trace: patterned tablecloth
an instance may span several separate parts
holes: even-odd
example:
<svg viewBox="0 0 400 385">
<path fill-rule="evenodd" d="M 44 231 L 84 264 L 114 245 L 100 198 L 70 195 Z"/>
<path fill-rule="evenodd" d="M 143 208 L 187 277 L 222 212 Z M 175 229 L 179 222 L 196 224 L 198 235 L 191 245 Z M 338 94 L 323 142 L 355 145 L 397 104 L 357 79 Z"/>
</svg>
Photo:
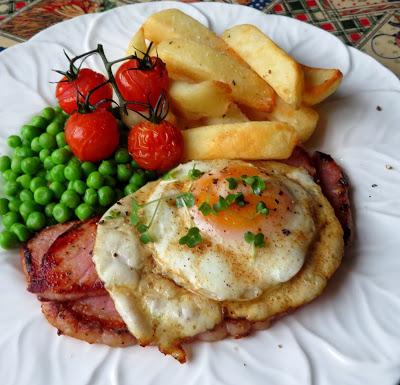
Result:
<svg viewBox="0 0 400 385">
<path fill-rule="evenodd" d="M 287 15 L 302 21 L 313 24 L 334 34 L 345 42 L 369 54 L 400 76 L 400 0 L 227 0 L 224 2 L 244 4 L 268 13 Z M 0 0 L 0 50 L 28 39 L 43 29 L 63 20 L 68 19 L 86 13 L 99 12 L 130 3 L 143 2 L 147 0 L 48 0 L 12 1 Z M 192 0 L 183 0 L 189 2 Z"/>
</svg>

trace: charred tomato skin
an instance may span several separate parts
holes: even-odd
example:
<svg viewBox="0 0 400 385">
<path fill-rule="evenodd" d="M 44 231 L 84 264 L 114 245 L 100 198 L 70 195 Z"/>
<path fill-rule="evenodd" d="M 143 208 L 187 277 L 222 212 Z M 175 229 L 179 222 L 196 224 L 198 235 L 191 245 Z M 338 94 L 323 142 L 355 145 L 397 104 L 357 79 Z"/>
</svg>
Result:
<svg viewBox="0 0 400 385">
<path fill-rule="evenodd" d="M 133 126 L 130 131 L 128 137 L 128 150 L 130 154 L 140 167 L 146 170 L 155 170 L 163 172 L 167 171 L 175 166 L 181 161 L 183 153 L 183 138 L 180 130 L 172 124 L 166 121 L 158 123 L 153 123 L 148 121 L 144 121 Z"/>
<path fill-rule="evenodd" d="M 120 66 L 115 75 L 117 85 L 123 97 L 127 101 L 132 101 L 137 102 L 155 107 L 161 94 L 167 92 L 169 84 L 168 72 L 165 63 L 160 59 L 156 57 L 150 57 L 148 67 L 143 67 L 143 60 L 137 59 L 133 59 L 129 60 Z M 142 111 L 146 109 L 146 106 L 131 104 L 127 108 L 136 111 Z"/>
<path fill-rule="evenodd" d="M 58 83 L 56 89 L 56 97 L 62 110 L 68 114 L 71 114 L 78 110 L 77 99 L 80 103 L 84 103 L 84 99 L 91 90 L 103 83 L 107 80 L 102 74 L 87 68 L 84 68 L 79 70 L 76 78 L 72 80 L 68 80 L 68 78 L 64 76 Z M 104 99 L 112 99 L 113 92 L 111 84 L 106 84 L 93 92 L 93 93 L 89 99 L 89 104 L 94 105 Z M 106 109 L 110 107 L 112 102 L 107 101 L 103 103 L 101 103 L 96 107 Z M 77 98 L 77 89 L 82 95 Z"/>
<path fill-rule="evenodd" d="M 117 121 L 110 111 L 103 109 L 99 109 L 93 112 L 83 114 L 76 112 L 68 119 L 65 128 L 65 135 L 66 141 L 74 155 L 81 161 L 85 161 L 96 162 L 107 158 L 113 154 L 118 147 L 119 139 L 119 130 Z"/>
</svg>

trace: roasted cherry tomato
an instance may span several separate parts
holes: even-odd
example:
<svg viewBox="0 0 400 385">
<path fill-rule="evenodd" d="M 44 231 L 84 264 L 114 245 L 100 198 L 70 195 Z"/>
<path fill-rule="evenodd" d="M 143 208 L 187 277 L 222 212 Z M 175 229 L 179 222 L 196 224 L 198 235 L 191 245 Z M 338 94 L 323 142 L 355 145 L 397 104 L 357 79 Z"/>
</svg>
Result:
<svg viewBox="0 0 400 385">
<path fill-rule="evenodd" d="M 182 158 L 183 150 L 183 138 L 180 130 L 167 121 L 163 121 L 157 124 L 148 121 L 144 121 L 133 126 L 129 133 L 128 140 L 128 150 L 132 157 L 142 169 L 150 170 L 167 171 L 179 163 Z"/>
<path fill-rule="evenodd" d="M 119 131 L 117 122 L 112 113 L 104 109 L 100 109 L 93 112 L 83 114 L 76 112 L 68 119 L 65 128 L 65 135 L 66 141 L 74 155 L 81 161 L 89 161 L 94 162 L 107 158 L 115 152 L 119 142 Z"/>
<path fill-rule="evenodd" d="M 161 59 L 154 57 L 150 57 L 146 55 L 144 59 L 131 59 L 121 65 L 115 75 L 117 85 L 123 97 L 127 101 L 134 101 L 148 105 L 150 103 L 154 108 L 161 94 L 167 92 L 169 81 L 168 74 L 165 63 Z M 148 108 L 146 106 L 130 104 L 128 108 L 135 111 L 142 111 Z"/>
<path fill-rule="evenodd" d="M 57 85 L 56 90 L 56 96 L 60 106 L 66 113 L 71 114 L 78 110 L 77 101 L 77 89 L 83 96 L 79 95 L 79 102 L 84 102 L 84 97 L 86 97 L 89 91 L 107 80 L 103 75 L 88 68 L 80 69 L 75 79 L 68 80 L 68 78 L 64 76 Z M 111 99 L 113 94 L 112 85 L 107 84 L 94 91 L 89 99 L 89 103 L 93 105 L 104 99 Z M 101 103 L 96 107 L 100 108 L 109 108 L 112 102 L 108 101 L 107 102 Z"/>
</svg>

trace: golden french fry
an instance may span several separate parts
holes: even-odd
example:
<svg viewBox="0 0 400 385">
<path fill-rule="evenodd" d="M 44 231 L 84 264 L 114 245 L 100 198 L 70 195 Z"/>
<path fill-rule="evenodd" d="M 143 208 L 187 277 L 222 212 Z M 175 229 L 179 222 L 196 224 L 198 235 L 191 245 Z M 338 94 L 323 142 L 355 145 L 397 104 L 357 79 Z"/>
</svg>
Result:
<svg viewBox="0 0 400 385">
<path fill-rule="evenodd" d="M 187 40 L 171 40 L 161 42 L 156 48 L 159 57 L 166 63 L 169 74 L 173 79 L 189 78 L 196 82 L 207 80 L 213 80 L 222 82 L 227 84 L 231 87 L 233 100 L 241 104 L 257 109 L 268 111 L 273 108 L 275 96 L 273 91 L 269 85 L 247 66 L 242 64 L 239 60 L 225 52 L 216 51 L 208 46 L 200 44 L 196 42 Z"/>
<path fill-rule="evenodd" d="M 291 125 L 297 132 L 302 143 L 307 141 L 315 131 L 319 117 L 318 111 L 306 106 L 302 106 L 297 109 L 294 108 L 282 100 L 281 98 L 277 97 L 276 100 L 276 104 L 274 108 L 271 112 L 264 112 L 244 107 L 242 108 L 244 112 L 250 120 L 259 121 L 267 120 L 285 122 Z"/>
<path fill-rule="evenodd" d="M 250 120 L 248 118 L 235 103 L 231 103 L 228 107 L 228 108 L 224 114 L 218 117 L 208 118 L 204 120 L 205 125 L 213 125 L 222 124 L 235 123 L 246 122 Z"/>
<path fill-rule="evenodd" d="M 143 56 L 143 52 L 147 52 L 147 48 L 144 35 L 143 27 L 141 27 L 133 36 L 129 43 L 126 51 L 126 55 L 135 55 L 142 59 Z"/>
<path fill-rule="evenodd" d="M 303 96 L 303 103 L 311 106 L 321 102 L 329 96 L 336 91 L 342 81 L 343 75 L 340 70 L 336 69 L 313 68 L 311 67 L 303 66 L 303 68 L 305 79 L 305 84 Z"/>
<path fill-rule="evenodd" d="M 143 25 L 145 38 L 157 44 L 165 40 L 171 40 L 186 39 L 195 41 L 199 43 L 207 45 L 215 49 L 226 50 L 227 46 L 222 39 L 218 37 L 215 33 L 190 16 L 177 9 L 165 9 L 150 16 Z"/>
<path fill-rule="evenodd" d="M 285 102 L 297 108 L 301 103 L 303 94 L 304 82 L 304 76 L 302 66 L 298 63 L 289 55 L 279 47 L 261 31 L 256 26 L 244 24 L 232 27 L 223 33 L 222 37 L 227 44 L 244 60 L 249 64 L 251 68 L 267 82 Z"/>
<path fill-rule="evenodd" d="M 297 133 L 290 125 L 280 122 L 246 122 L 242 123 L 224 124 L 199 127 L 182 131 L 184 142 L 184 160 L 235 159 L 245 159 L 249 160 L 262 159 L 285 159 L 289 157 L 299 140 Z"/>
<path fill-rule="evenodd" d="M 231 101 L 231 87 L 224 83 L 218 81 L 208 80 L 200 83 L 190 83 L 179 81 L 173 81 L 169 89 L 169 95 L 171 103 L 175 111 L 182 117 L 189 120 L 196 120 L 205 117 L 214 117 L 221 116 L 226 112 Z"/>
</svg>

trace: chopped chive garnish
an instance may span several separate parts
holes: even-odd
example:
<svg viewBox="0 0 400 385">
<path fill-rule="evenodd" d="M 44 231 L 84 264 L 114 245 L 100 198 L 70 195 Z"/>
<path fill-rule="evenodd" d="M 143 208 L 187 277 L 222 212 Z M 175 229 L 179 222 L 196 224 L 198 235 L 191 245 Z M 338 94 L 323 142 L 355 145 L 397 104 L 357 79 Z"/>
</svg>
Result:
<svg viewBox="0 0 400 385">
<path fill-rule="evenodd" d="M 196 246 L 202 242 L 202 238 L 200 232 L 200 230 L 196 227 L 192 227 L 188 230 L 187 234 L 179 239 L 179 244 L 183 245 L 187 245 L 188 247 L 192 248 Z"/>
<path fill-rule="evenodd" d="M 257 203 L 256 208 L 256 212 L 263 215 L 267 215 L 269 214 L 269 210 L 268 208 L 263 201 L 261 201 Z"/>
</svg>

